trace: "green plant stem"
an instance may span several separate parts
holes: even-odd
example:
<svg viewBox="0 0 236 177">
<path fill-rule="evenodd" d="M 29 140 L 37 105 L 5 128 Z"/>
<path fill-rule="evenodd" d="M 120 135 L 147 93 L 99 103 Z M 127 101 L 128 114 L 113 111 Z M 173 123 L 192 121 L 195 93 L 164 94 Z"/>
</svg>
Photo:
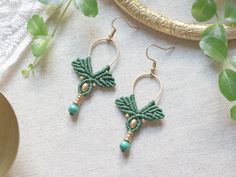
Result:
<svg viewBox="0 0 236 177">
<path fill-rule="evenodd" d="M 221 19 L 217 12 L 216 11 L 215 17 L 216 15 L 217 23 L 220 24 L 221 24 Z"/>
<path fill-rule="evenodd" d="M 38 63 L 39 59 L 39 57 L 35 58 L 34 62 L 31 64 L 34 66 Z"/>
<path fill-rule="evenodd" d="M 224 63 L 223 62 L 223 67 L 224 69 L 229 68 L 227 67 L 231 64 L 229 64 L 229 60 L 228 57 Z"/>
<path fill-rule="evenodd" d="M 70 5 L 73 0 L 69 0 L 63 11 L 60 16 L 59 15 L 58 21 L 54 29 L 53 30 L 52 35 L 51 33 L 49 41 L 53 38 L 57 30 L 61 23 L 64 16 Z M 36 57 L 38 58 L 35 58 L 33 64 L 32 62 L 33 68 L 36 66 L 40 59 L 40 57 Z M 25 76 L 27 77 L 32 70 L 33 69 L 29 70 L 28 71 L 28 72 Z"/>
<path fill-rule="evenodd" d="M 63 18 L 66 12 L 72 1 L 73 0 L 69 0 L 67 4 L 59 18 L 57 23 L 51 35 L 51 37 L 55 37 L 54 36 L 59 26 L 60 25 Z"/>
</svg>

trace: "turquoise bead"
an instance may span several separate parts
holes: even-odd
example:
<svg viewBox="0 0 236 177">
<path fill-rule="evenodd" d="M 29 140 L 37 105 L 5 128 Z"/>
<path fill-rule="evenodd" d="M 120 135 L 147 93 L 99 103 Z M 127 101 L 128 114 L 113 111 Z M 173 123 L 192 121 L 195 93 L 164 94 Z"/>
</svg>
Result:
<svg viewBox="0 0 236 177">
<path fill-rule="evenodd" d="M 129 150 L 131 145 L 128 141 L 125 140 L 121 142 L 120 147 L 121 151 L 124 152 Z"/>
<path fill-rule="evenodd" d="M 68 110 L 71 115 L 75 115 L 79 110 L 79 105 L 78 105 L 74 103 L 70 105 Z"/>
</svg>

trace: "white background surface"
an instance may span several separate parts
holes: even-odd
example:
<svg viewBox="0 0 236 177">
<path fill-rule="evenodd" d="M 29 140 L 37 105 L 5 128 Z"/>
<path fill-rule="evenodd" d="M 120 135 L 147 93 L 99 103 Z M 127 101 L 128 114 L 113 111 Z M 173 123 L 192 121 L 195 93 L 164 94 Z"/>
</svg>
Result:
<svg viewBox="0 0 236 177">
<path fill-rule="evenodd" d="M 218 91 L 217 84 L 217 74 L 220 70 L 220 67 L 205 57 L 200 50 L 196 42 L 180 40 L 151 30 L 141 25 L 139 31 L 128 28 L 124 22 L 116 22 L 117 30 L 116 39 L 120 46 L 121 56 L 119 61 L 113 71 L 117 84 L 115 91 L 104 91 L 98 90 L 82 105 L 77 122 L 72 120 L 67 111 L 68 105 L 75 99 L 77 92 L 78 77 L 71 67 L 71 62 L 78 57 L 86 57 L 90 44 L 98 38 L 106 36 L 111 30 L 110 23 L 115 16 L 124 15 L 114 3 L 108 0 L 104 0 L 100 3 L 100 15 L 95 19 L 89 19 L 84 17 L 73 8 L 68 12 L 63 25 L 58 32 L 50 50 L 36 69 L 35 75 L 25 79 L 21 76 L 20 71 L 33 59 L 29 49 L 22 53 L 20 58 L 1 79 L 0 88 L 12 104 L 18 117 L 21 134 L 20 149 L 16 160 L 7 177 L 99 177 L 227 177 L 236 177 L 236 171 L 236 130 L 236 124 L 229 119 L 229 104 Z M 145 59 L 145 48 L 153 42 L 164 47 L 175 46 L 176 50 L 170 53 L 166 53 L 157 49 L 153 48 L 151 54 L 159 58 L 158 73 L 164 84 L 164 92 L 160 104 L 166 115 L 166 120 L 147 125 L 135 138 L 129 155 L 125 156 L 119 151 L 119 144 L 122 140 L 126 132 L 125 119 L 114 104 L 114 100 L 121 96 L 128 96 L 131 92 L 133 80 L 140 74 L 149 70 L 151 63 Z M 152 99 L 155 94 L 156 84 L 149 81 L 141 81 L 138 86 L 136 93 L 139 107 L 143 106 Z M 113 52 L 105 47 L 100 47 L 94 52 L 93 65 L 97 68 L 101 67 L 112 60 Z M 188 18 L 192 21 L 190 13 L 176 14 L 175 10 L 191 8 L 191 4 L 186 1 L 172 1 L 168 3 L 169 15 L 180 19 Z M 162 10 L 166 13 L 167 6 L 162 4 Z M 235 42 L 231 42 L 231 46 L 235 48 Z"/>
</svg>

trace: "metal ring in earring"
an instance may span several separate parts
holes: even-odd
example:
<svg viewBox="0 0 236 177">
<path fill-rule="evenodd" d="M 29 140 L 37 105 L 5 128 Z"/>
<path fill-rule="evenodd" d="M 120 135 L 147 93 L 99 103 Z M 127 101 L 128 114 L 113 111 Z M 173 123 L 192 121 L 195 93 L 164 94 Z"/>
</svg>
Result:
<svg viewBox="0 0 236 177">
<path fill-rule="evenodd" d="M 126 119 L 126 127 L 128 131 L 127 135 L 121 143 L 120 146 L 121 151 L 124 152 L 129 150 L 131 146 L 131 142 L 134 134 L 136 131 L 140 130 L 141 126 L 147 121 L 152 121 L 164 118 L 164 114 L 162 110 L 156 104 L 156 100 L 157 102 L 160 97 L 163 89 L 162 83 L 158 76 L 155 74 L 156 68 L 157 63 L 155 59 L 150 57 L 148 54 L 148 51 L 150 47 L 154 46 L 164 50 L 175 49 L 172 47 L 166 49 L 153 44 L 146 49 L 146 54 L 147 58 L 153 62 L 152 66 L 150 70 L 150 73 L 145 73 L 136 78 L 133 85 L 132 93 L 130 96 L 126 97 L 122 97 L 116 100 L 115 102 L 118 107 L 122 113 L 124 113 Z M 135 87 L 138 81 L 146 77 L 150 77 L 158 81 L 160 85 L 160 90 L 154 100 L 153 100 L 147 105 L 143 108 L 138 110 L 134 93 Z"/>
<path fill-rule="evenodd" d="M 158 101 L 161 95 L 163 90 L 163 86 L 161 81 L 157 75 L 148 73 L 145 73 L 139 76 L 139 77 L 135 79 L 133 86 L 133 90 L 132 94 L 134 95 L 135 87 L 138 81 L 140 81 L 142 79 L 146 78 L 150 78 L 155 80 L 159 83 L 160 87 L 160 90 L 156 96 L 153 100 L 156 101 Z"/>
<path fill-rule="evenodd" d="M 75 115 L 79 110 L 84 97 L 90 95 L 95 88 L 96 87 L 105 88 L 103 87 L 111 88 L 116 86 L 115 80 L 111 74 L 110 67 L 118 60 L 119 56 L 119 50 L 118 46 L 114 40 L 113 39 L 114 36 L 117 30 L 116 29 L 114 25 L 114 22 L 118 19 L 123 18 L 123 17 L 117 17 L 112 21 L 111 26 L 112 26 L 112 30 L 111 34 L 109 34 L 107 38 L 104 38 L 96 40 L 91 46 L 88 53 L 88 57 L 84 59 L 79 58 L 72 62 L 72 65 L 76 73 L 80 75 L 80 81 L 78 89 L 79 94 L 72 104 L 70 105 L 68 110 L 71 115 Z M 94 73 L 92 67 L 91 62 L 91 56 L 92 50 L 97 44 L 105 42 L 114 46 L 117 50 L 116 55 L 113 61 L 102 69 Z M 134 27 L 127 22 L 125 18 L 124 18 L 125 20 L 130 27 Z"/>
<path fill-rule="evenodd" d="M 120 53 L 119 48 L 117 44 L 114 40 L 106 38 L 101 38 L 103 39 L 99 39 L 93 43 L 90 47 L 90 49 L 88 55 L 91 59 L 91 54 L 94 47 L 99 44 L 102 43 L 106 43 L 111 44 L 114 48 L 115 46 L 116 51 L 116 55 L 114 59 L 109 65 L 111 66 L 118 60 Z"/>
</svg>

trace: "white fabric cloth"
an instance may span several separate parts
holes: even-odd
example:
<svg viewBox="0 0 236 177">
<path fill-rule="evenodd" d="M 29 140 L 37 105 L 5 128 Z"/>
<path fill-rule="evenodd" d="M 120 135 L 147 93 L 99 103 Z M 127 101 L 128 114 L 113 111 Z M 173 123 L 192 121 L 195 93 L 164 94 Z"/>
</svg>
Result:
<svg viewBox="0 0 236 177">
<path fill-rule="evenodd" d="M 20 48 L 17 55 L 13 57 L 12 56 L 13 54 L 17 49 L 22 39 L 26 37 L 26 25 L 27 21 L 32 15 L 41 11 L 42 11 L 42 6 L 37 1 L 33 0 L 21 1 L 23 0 L 3 0 L 1 1 L 0 2 L 0 72 L 4 72 L 6 68 L 10 65 L 15 62 L 19 55 L 25 47 L 29 41 L 30 40 L 23 42 L 23 43 Z"/>
<path fill-rule="evenodd" d="M 111 0 L 99 0 L 100 13 L 95 19 L 83 17 L 74 7 L 70 8 L 62 24 L 59 28 L 50 50 L 42 59 L 35 71 L 34 75 L 25 80 L 21 75 L 20 70 L 32 62 L 32 55 L 29 47 L 24 51 L 16 62 L 1 80 L 0 88 L 12 104 L 18 117 L 20 129 L 20 146 L 17 158 L 7 177 L 236 177 L 236 137 L 235 124 L 229 118 L 229 104 L 220 93 L 217 84 L 217 76 L 221 68 L 205 56 L 200 49 L 197 42 L 182 40 L 159 33 L 140 25 L 140 31 L 129 28 L 124 21 L 116 21 L 117 31 L 115 38 L 119 45 L 121 53 L 120 58 L 112 70 L 117 83 L 116 89 L 112 91 L 97 89 L 90 98 L 82 104 L 78 120 L 74 122 L 69 115 L 67 109 L 70 103 L 75 99 L 77 92 L 78 77 L 71 67 L 71 62 L 78 57 L 86 57 L 91 43 L 99 38 L 106 37 L 111 31 L 110 23 L 116 16 L 125 15 Z M 129 156 L 125 156 L 120 152 L 119 145 L 126 133 L 125 118 L 119 111 L 114 103 L 114 99 L 131 94 L 134 79 L 143 72 L 148 72 L 151 66 L 151 62 L 145 58 L 145 50 L 152 42 L 164 47 L 175 46 L 175 51 L 167 52 L 152 48 L 149 53 L 158 59 L 158 74 L 163 83 L 164 91 L 159 104 L 166 116 L 165 120 L 149 123 L 134 138 Z M 162 2 L 163 13 L 168 10 L 169 16 L 181 19 L 186 18 L 192 19 L 190 13 L 191 6 L 189 1 L 157 0 L 155 9 Z M 139 82 L 135 91 L 139 108 L 143 106 L 155 96 L 156 83 L 148 80 L 144 80 Z M 92 61 L 95 70 L 111 62 L 116 52 L 106 46 L 100 46 L 93 52 Z M 177 14 L 176 9 L 182 9 L 190 10 L 188 14 Z M 234 46 L 235 42 L 231 41 L 230 45 Z M 232 57 L 236 51 L 231 50 Z M 149 4 L 155 1 L 145 1 Z M 133 24 L 136 21 L 129 19 Z"/>
</svg>

